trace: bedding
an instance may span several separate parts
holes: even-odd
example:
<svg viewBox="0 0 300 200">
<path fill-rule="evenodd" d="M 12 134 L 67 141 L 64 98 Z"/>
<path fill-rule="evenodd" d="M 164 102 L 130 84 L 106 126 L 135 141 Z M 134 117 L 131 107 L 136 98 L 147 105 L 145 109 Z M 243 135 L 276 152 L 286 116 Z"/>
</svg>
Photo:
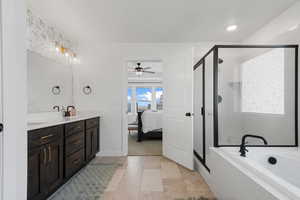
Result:
<svg viewBox="0 0 300 200">
<path fill-rule="evenodd" d="M 156 111 L 146 110 L 148 111 L 144 111 L 141 117 L 142 119 L 142 125 L 143 123 L 142 129 L 143 133 L 147 133 L 155 130 L 162 129 L 163 127 L 163 112 L 161 111 Z"/>
</svg>

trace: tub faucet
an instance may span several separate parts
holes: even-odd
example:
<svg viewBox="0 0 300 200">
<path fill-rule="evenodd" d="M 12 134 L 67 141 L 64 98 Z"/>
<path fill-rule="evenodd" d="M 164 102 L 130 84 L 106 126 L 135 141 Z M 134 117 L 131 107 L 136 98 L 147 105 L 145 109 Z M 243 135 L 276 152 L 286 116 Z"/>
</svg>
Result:
<svg viewBox="0 0 300 200">
<path fill-rule="evenodd" d="M 247 140 L 245 139 L 249 137 L 261 139 L 264 143 L 266 145 L 268 144 L 265 138 L 261 136 L 253 135 L 247 135 L 249 134 L 245 135 L 242 137 L 242 142 L 240 146 L 240 149 L 239 153 L 240 151 L 240 156 L 245 157 L 246 157 L 246 152 L 248 152 L 248 150 L 246 148 L 246 141 L 244 140 Z"/>
</svg>

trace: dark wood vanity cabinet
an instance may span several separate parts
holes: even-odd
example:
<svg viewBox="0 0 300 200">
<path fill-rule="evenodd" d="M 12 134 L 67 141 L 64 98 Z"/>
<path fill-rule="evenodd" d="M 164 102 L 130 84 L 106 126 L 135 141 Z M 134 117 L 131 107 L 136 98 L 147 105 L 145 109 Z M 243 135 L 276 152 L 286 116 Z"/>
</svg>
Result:
<svg viewBox="0 0 300 200">
<path fill-rule="evenodd" d="M 97 144 L 98 136 L 98 130 L 97 128 L 94 128 L 86 130 L 86 150 L 85 154 L 86 158 L 87 161 L 91 160 L 96 154 L 98 151 L 98 142 Z"/>
<path fill-rule="evenodd" d="M 42 199 L 45 195 L 45 188 L 46 184 L 44 184 L 45 180 L 45 170 L 46 168 L 43 163 L 44 158 L 43 149 L 44 148 L 37 147 L 39 148 L 30 149 L 28 153 L 28 170 L 27 199 L 36 200 Z"/>
<path fill-rule="evenodd" d="M 65 129 L 65 149 L 66 147 L 65 154 L 65 177 L 68 178 L 75 174 L 79 169 L 81 169 L 85 162 L 84 156 L 85 148 L 85 144 L 84 146 L 85 140 L 85 125 L 84 121 L 79 121 L 81 122 L 76 122 L 68 124 L 66 124 Z"/>
<path fill-rule="evenodd" d="M 63 125 L 29 131 L 28 134 L 28 195 L 27 199 L 32 200 L 44 200 L 52 194 L 64 183 L 91 160 L 99 150 L 99 118 L 90 119 Z"/>
<path fill-rule="evenodd" d="M 86 149 L 85 153 L 86 161 L 88 161 L 92 159 L 99 151 L 99 119 L 96 118 L 92 119 L 86 120 L 86 129 L 85 133 L 86 141 L 85 146 L 86 144 Z"/>
<path fill-rule="evenodd" d="M 45 181 L 48 188 L 48 189 L 47 193 L 51 193 L 54 191 L 62 184 L 63 180 L 63 140 L 59 140 L 52 142 L 47 145 L 48 151 L 48 160 L 46 170 L 46 181 Z"/>
<path fill-rule="evenodd" d="M 55 127 L 32 131 L 28 136 L 28 199 L 36 200 L 43 199 L 50 193 L 56 190 L 58 186 L 62 185 L 63 179 L 63 128 L 64 127 L 60 126 Z"/>
</svg>

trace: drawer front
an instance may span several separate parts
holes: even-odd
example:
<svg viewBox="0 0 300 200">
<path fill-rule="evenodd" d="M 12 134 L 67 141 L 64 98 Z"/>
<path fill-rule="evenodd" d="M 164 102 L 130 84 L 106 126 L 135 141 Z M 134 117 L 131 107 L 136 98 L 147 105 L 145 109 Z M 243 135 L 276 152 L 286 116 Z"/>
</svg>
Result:
<svg viewBox="0 0 300 200">
<path fill-rule="evenodd" d="M 74 153 L 66 158 L 65 162 L 65 176 L 68 178 L 78 171 L 83 165 L 84 163 L 84 149 L 82 149 Z"/>
<path fill-rule="evenodd" d="M 28 147 L 29 149 L 37 147 L 42 145 L 47 144 L 63 137 L 63 126 L 55 126 L 53 127 L 46 128 L 30 131 L 28 133 Z"/>
<path fill-rule="evenodd" d="M 83 148 L 84 148 L 84 132 L 81 132 L 74 134 L 70 136 L 65 139 L 65 152 L 66 156 L 67 156 Z"/>
<path fill-rule="evenodd" d="M 84 131 L 84 121 L 80 121 L 78 122 L 70 123 L 65 125 L 66 136 L 72 135 L 72 134 Z"/>
<path fill-rule="evenodd" d="M 86 120 L 86 129 L 98 127 L 99 125 L 99 118 L 92 118 L 94 119 L 90 119 Z"/>
</svg>

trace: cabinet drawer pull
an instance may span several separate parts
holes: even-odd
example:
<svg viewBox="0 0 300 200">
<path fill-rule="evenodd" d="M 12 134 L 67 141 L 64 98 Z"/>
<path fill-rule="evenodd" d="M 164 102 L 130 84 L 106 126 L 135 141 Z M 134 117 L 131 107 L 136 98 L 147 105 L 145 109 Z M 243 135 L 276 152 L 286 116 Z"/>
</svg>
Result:
<svg viewBox="0 0 300 200">
<path fill-rule="evenodd" d="M 49 144 L 48 148 L 49 152 L 49 162 L 51 162 L 52 158 L 52 154 L 51 150 L 52 152 L 51 147 Z"/>
<path fill-rule="evenodd" d="M 81 126 L 79 125 L 76 126 L 72 129 L 76 131 L 77 130 L 81 130 Z"/>
<path fill-rule="evenodd" d="M 46 148 L 43 148 L 44 154 L 44 166 L 47 162 L 47 155 Z"/>
<path fill-rule="evenodd" d="M 81 143 L 81 140 L 78 140 L 74 142 L 73 145 L 77 145 Z"/>
<path fill-rule="evenodd" d="M 49 135 L 41 137 L 41 140 L 44 140 L 53 136 L 52 134 Z"/>
<path fill-rule="evenodd" d="M 73 164 L 77 165 L 81 160 L 80 158 L 79 158 L 75 160 L 74 159 Z"/>
</svg>

